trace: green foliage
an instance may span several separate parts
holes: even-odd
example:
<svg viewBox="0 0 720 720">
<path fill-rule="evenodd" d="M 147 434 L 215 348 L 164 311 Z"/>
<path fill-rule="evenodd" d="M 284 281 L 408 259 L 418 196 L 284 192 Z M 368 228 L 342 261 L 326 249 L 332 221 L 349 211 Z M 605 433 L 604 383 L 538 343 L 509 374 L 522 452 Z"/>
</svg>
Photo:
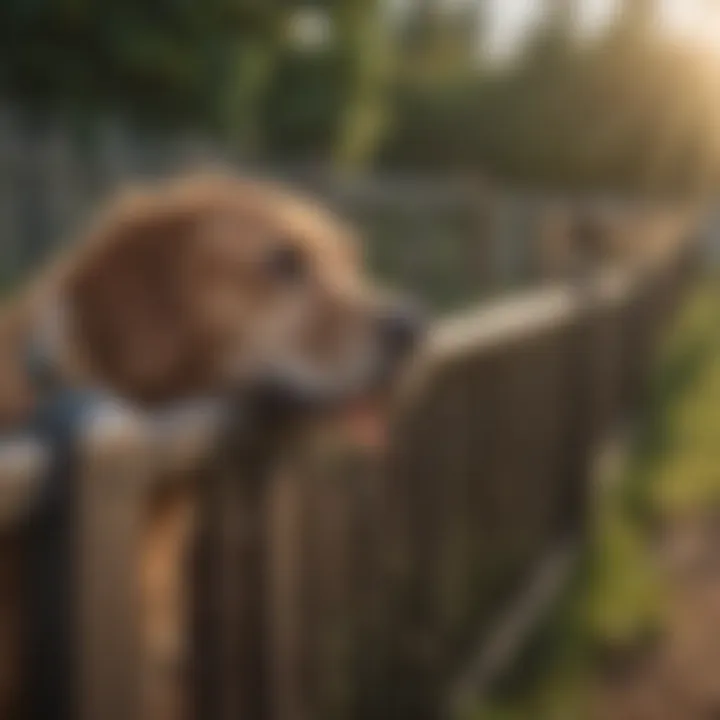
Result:
<svg viewBox="0 0 720 720">
<path fill-rule="evenodd" d="M 80 106 L 85 109 L 104 107 L 119 108 L 145 117 L 158 115 L 163 119 L 217 120 L 218 96 L 223 93 L 232 54 L 237 47 L 265 33 L 271 17 L 261 3 L 230 0 L 206 0 L 202 3 L 189 0 L 104 0 L 100 4 L 84 0 L 17 0 L 0 4 L 0 82 L 5 92 L 44 104 Z"/>
<path fill-rule="evenodd" d="M 702 51 L 674 43 L 655 29 L 653 0 L 626 4 L 626 10 L 598 38 L 579 39 L 573 30 L 571 1 L 561 0 L 534 33 L 520 56 L 510 68 L 486 68 L 471 74 L 458 72 L 439 87 L 435 82 L 404 82 L 398 88 L 394 127 L 380 152 L 383 165 L 421 170 L 486 173 L 516 182 L 569 187 L 654 192 L 697 192 L 715 183 L 720 158 L 716 136 L 719 116 L 715 100 L 715 69 Z"/>
<path fill-rule="evenodd" d="M 218 133 L 236 147 L 287 160 L 308 157 L 329 159 L 335 152 L 343 163 L 361 163 L 372 151 L 382 123 L 383 85 L 386 71 L 388 43 L 383 40 L 385 27 L 380 21 L 380 1 L 334 0 L 301 3 L 272 3 L 261 0 L 108 0 L 92 3 L 86 0 L 9 0 L 0 4 L 0 92 L 46 108 L 68 109 L 83 115 L 109 111 L 163 124 L 192 124 Z M 318 47 L 304 47 L 292 38 L 292 26 L 302 11 L 314 8 L 328 20 L 332 36 Z"/>
<path fill-rule="evenodd" d="M 283 53 L 278 60 L 276 73 L 270 85 L 261 110 L 265 149 L 271 157 L 281 159 L 304 159 L 327 156 L 340 111 L 347 99 L 347 94 L 344 79 L 349 71 L 346 59 L 333 53 L 321 56 L 298 53 L 290 50 Z"/>
<path fill-rule="evenodd" d="M 364 163 L 371 157 L 385 121 L 384 107 L 391 65 L 391 51 L 388 25 L 382 21 L 382 5 L 380 0 L 336 0 L 319 3 L 328 22 L 330 32 L 326 42 L 317 47 L 307 47 L 288 44 L 281 50 L 274 75 L 270 80 L 265 98 L 261 103 L 260 111 L 265 153 L 271 158 L 285 162 L 297 160 L 334 160 L 341 166 L 356 166 Z"/>
<path fill-rule="evenodd" d="M 715 139 L 720 115 L 715 99 L 716 72 L 699 50 L 671 43 L 652 22 L 658 0 L 639 0 L 622 4 L 624 10 L 599 38 L 578 38 L 573 21 L 576 0 L 545 0 L 544 19 L 511 67 L 497 67 L 481 59 L 486 3 L 480 0 L 449 4 L 441 0 L 412 1 L 398 17 L 389 12 L 390 0 L 307 0 L 298 3 L 249 0 L 7 0 L 0 4 L 0 92 L 45 106 L 68 108 L 83 115 L 109 110 L 161 124 L 194 124 L 259 158 L 287 163 L 309 159 L 354 168 L 374 162 L 389 169 L 492 175 L 523 183 L 649 191 L 696 191 L 712 186 L 720 177 L 720 143 Z M 330 30 L 319 42 L 303 42 L 292 34 L 308 12 Z"/>
</svg>

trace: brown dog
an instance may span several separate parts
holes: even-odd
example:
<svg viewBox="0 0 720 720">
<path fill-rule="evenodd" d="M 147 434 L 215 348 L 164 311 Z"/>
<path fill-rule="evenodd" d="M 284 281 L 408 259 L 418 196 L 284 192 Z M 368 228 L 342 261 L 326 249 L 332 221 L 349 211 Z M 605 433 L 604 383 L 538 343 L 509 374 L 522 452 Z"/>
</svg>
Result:
<svg viewBox="0 0 720 720">
<path fill-rule="evenodd" d="M 414 316 L 380 302 L 363 277 L 352 235 L 339 221 L 313 204 L 267 185 L 221 177 L 189 178 L 132 193 L 116 202 L 97 222 L 86 239 L 0 315 L 0 421 L 5 425 L 20 422 L 39 398 L 26 364 L 27 350 L 39 341 L 50 347 L 55 380 L 67 385 L 100 385 L 136 403 L 150 405 L 272 380 L 304 392 L 334 394 L 354 391 L 383 373 L 413 343 L 416 327 Z"/>
<path fill-rule="evenodd" d="M 416 341 L 419 321 L 411 311 L 383 300 L 366 282 L 351 232 L 327 212 L 276 187 L 228 177 L 191 177 L 138 190 L 118 200 L 96 222 L 86 238 L 0 314 L 0 428 L 22 424 L 43 400 L 44 387 L 27 361 L 39 348 L 53 385 L 103 388 L 137 405 L 152 407 L 192 397 L 229 392 L 272 390 L 273 395 L 322 404 L 344 400 L 384 381 Z M 149 648 L 166 666 L 177 660 L 180 611 L 175 600 L 181 582 L 179 566 L 189 526 L 187 503 L 164 504 L 158 509 L 141 570 Z"/>
</svg>

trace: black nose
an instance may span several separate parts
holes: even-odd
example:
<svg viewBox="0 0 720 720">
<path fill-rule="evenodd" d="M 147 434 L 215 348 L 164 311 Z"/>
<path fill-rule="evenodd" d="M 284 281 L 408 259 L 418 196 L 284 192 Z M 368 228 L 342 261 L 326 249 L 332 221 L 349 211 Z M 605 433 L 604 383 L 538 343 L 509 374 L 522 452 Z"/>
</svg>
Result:
<svg viewBox="0 0 720 720">
<path fill-rule="evenodd" d="M 420 307 L 413 303 L 404 303 L 387 309 L 380 318 L 379 330 L 383 349 L 395 359 L 402 359 L 411 354 L 417 347 L 425 334 L 427 326 L 426 315 Z"/>
</svg>

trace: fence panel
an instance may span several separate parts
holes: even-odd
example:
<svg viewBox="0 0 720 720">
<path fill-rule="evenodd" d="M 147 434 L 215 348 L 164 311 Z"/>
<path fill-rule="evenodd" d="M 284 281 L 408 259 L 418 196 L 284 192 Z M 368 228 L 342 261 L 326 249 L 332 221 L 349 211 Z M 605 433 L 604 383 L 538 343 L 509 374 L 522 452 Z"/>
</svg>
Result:
<svg viewBox="0 0 720 720">
<path fill-rule="evenodd" d="M 476 648 L 477 631 L 489 649 L 504 608 L 526 592 L 529 579 L 584 533 L 592 461 L 600 444 L 633 401 L 686 276 L 681 256 L 641 277 L 615 275 L 587 285 L 547 288 L 442 321 L 410 370 L 393 416 L 392 445 L 385 459 L 361 452 L 336 430 L 308 428 L 296 438 L 247 414 L 152 418 L 107 416 L 83 434 L 63 525 L 54 527 L 58 564 L 45 578 L 57 591 L 52 614 L 39 616 L 47 604 L 25 603 L 25 622 L 3 622 L 0 631 L 0 703 L 8 709 L 19 648 L 27 640 L 9 630 L 49 631 L 59 642 L 45 645 L 43 661 L 24 678 L 38 708 L 59 697 L 69 708 L 59 717 L 118 720 L 132 717 L 282 720 L 438 718 L 445 712 L 449 689 Z M 0 452 L 0 518 L 7 529 L 0 554 L 0 578 L 10 577 L 0 596 L 0 610 L 15 618 L 23 608 L 22 597 L 11 591 L 22 583 L 15 529 L 32 539 L 20 518 L 30 510 L 52 459 L 42 448 L 15 445 Z M 152 525 L 166 483 L 181 482 L 198 510 L 199 528 L 172 536 L 173 550 L 159 556 L 159 596 L 146 607 L 148 583 L 154 588 Z M 170 609 L 171 659 L 153 655 L 162 611 Z M 181 569 L 192 546 L 196 561 L 191 571 Z"/>
<path fill-rule="evenodd" d="M 445 701 L 445 692 L 469 652 L 478 626 L 490 632 L 497 613 L 567 540 L 579 539 L 585 531 L 592 462 L 609 431 L 630 405 L 632 381 L 655 344 L 644 340 L 654 318 L 642 309 L 657 306 L 666 290 L 665 282 L 639 283 L 616 274 L 587 287 L 537 293 L 441 324 L 423 360 L 409 401 L 395 420 L 394 445 L 381 473 L 374 464 L 313 453 L 295 468 L 295 543 L 286 538 L 284 567 L 299 563 L 293 583 L 295 599 L 282 605 L 294 622 L 290 641 L 274 636 L 291 660 L 282 681 L 296 691 L 294 703 L 283 703 L 279 717 L 368 717 L 358 710 L 372 708 L 372 718 L 437 717 Z M 362 516 L 363 501 L 375 509 Z"/>
</svg>

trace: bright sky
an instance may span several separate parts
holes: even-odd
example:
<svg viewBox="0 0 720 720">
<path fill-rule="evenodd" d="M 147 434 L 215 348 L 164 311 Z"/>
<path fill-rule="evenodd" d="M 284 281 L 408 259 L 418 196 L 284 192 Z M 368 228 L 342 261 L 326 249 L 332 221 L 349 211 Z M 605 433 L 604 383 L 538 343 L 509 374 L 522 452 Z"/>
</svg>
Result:
<svg viewBox="0 0 720 720">
<path fill-rule="evenodd" d="M 536 0 L 488 0 L 491 7 L 490 49 L 493 55 L 501 57 L 511 54 L 513 50 L 537 20 L 544 5 Z M 662 19 L 667 28 L 691 40 L 705 44 L 714 48 L 720 53 L 720 11 L 716 10 L 714 17 L 708 12 L 712 0 L 661 0 Z M 611 18 L 621 3 L 634 0 L 580 0 L 580 15 L 578 21 L 583 29 L 590 32 L 600 27 Z"/>
</svg>

